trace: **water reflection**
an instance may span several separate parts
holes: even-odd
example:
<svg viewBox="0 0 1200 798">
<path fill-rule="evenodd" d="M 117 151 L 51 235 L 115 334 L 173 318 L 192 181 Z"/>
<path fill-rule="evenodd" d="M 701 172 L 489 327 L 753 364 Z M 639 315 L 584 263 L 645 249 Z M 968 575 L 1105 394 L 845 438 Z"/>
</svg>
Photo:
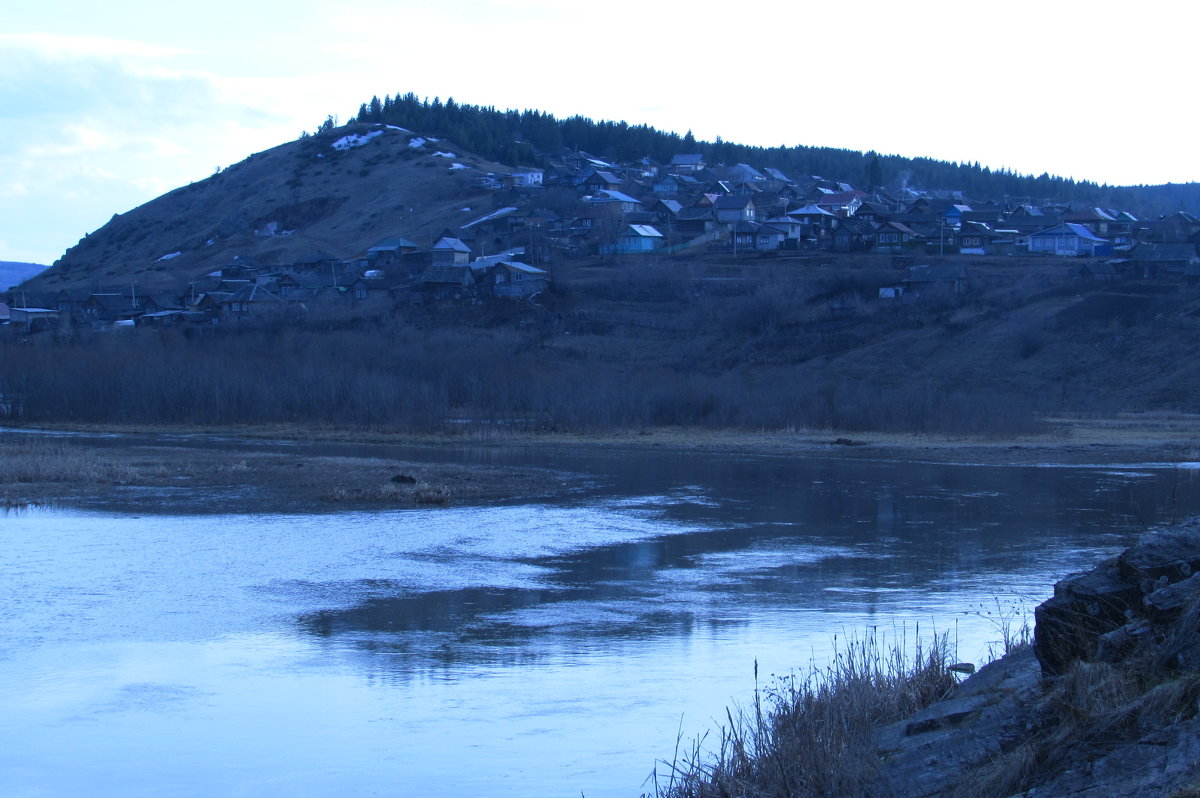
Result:
<svg viewBox="0 0 1200 798">
<path fill-rule="evenodd" d="M 438 454 L 591 473 L 591 487 L 553 504 L 426 511 L 305 515 L 145 515 L 37 510 L 6 514 L 0 522 L 0 576 L 11 597 L 0 609 L 0 734 L 0 794 L 296 794 L 425 793 L 499 795 L 634 795 L 658 756 L 669 756 L 683 714 L 685 735 L 700 731 L 751 684 L 753 663 L 778 674 L 820 658 L 832 636 L 874 625 L 935 624 L 971 648 L 997 634 L 982 613 L 998 599 L 1030 603 L 1048 594 L 1054 579 L 1126 544 L 1145 526 L 1198 512 L 1197 472 L 1149 468 L 991 468 L 774 457 L 585 456 L 492 450 Z M 72 752 L 74 769 L 57 767 L 65 743 Z M 131 753 L 172 767 L 132 766 Z"/>
</svg>

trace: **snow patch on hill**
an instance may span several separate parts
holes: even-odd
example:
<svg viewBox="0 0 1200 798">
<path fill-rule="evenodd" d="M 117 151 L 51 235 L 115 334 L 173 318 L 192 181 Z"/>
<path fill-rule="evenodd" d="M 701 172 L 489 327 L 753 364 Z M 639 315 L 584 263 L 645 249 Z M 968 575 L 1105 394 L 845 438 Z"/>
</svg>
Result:
<svg viewBox="0 0 1200 798">
<path fill-rule="evenodd" d="M 383 131 L 377 130 L 366 134 L 361 135 L 357 134 L 351 134 L 343 137 L 332 143 L 331 147 L 337 150 L 344 151 L 356 147 L 360 147 L 366 144 L 371 140 L 383 134 Z"/>
</svg>

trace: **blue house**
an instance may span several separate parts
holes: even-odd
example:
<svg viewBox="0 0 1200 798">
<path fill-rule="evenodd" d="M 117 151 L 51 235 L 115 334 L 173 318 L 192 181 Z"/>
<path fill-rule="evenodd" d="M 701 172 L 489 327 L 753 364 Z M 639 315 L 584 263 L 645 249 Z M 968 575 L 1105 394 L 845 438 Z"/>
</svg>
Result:
<svg viewBox="0 0 1200 798">
<path fill-rule="evenodd" d="M 652 226 L 639 224 L 630 224 L 618 235 L 615 250 L 616 254 L 641 254 L 652 253 L 660 247 L 663 241 L 662 233 Z"/>
<path fill-rule="evenodd" d="M 1112 254 L 1112 243 L 1095 235 L 1086 227 L 1077 223 L 1064 223 L 1032 234 L 1029 238 L 1029 250 L 1031 254 L 1047 254 L 1061 256 L 1107 256 Z"/>
</svg>

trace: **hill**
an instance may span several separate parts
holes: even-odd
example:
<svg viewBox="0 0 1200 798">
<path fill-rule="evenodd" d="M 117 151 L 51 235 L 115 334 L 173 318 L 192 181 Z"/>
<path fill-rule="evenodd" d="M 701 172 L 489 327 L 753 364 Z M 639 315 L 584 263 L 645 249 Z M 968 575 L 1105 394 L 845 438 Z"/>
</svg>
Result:
<svg viewBox="0 0 1200 798">
<path fill-rule="evenodd" d="M 450 428 L 587 429 L 665 425 L 745 428 L 813 428 L 1012 434 L 1035 430 L 1047 414 L 1199 409 L 1200 370 L 1186 354 L 1200 347 L 1198 220 L 1185 212 L 1154 222 L 1112 209 L 977 202 L 973 209 L 952 196 L 870 194 L 811 175 L 795 179 L 747 164 L 705 166 L 703 151 L 673 170 L 647 159 L 613 165 L 586 151 L 558 152 L 543 168 L 513 169 L 443 138 L 380 121 L 334 127 L 274 148 L 114 218 L 21 288 L 41 314 L 14 309 L 0 364 L 1 411 L 41 422 L 242 423 L 291 422 L 428 431 Z M 1116 259 L 1023 255 L 1014 242 L 1060 222 L 1089 247 L 1101 240 L 1085 223 L 1104 230 Z M 430 246 L 447 230 L 476 260 L 438 263 Z M 391 262 L 372 259 L 373 244 L 403 238 L 415 249 Z M 531 289 L 500 295 L 497 269 L 508 268 Z M 641 237 L 657 234 L 669 244 L 640 254 Z M 730 214 L 761 213 L 769 224 L 728 219 Z M 527 264 L 478 259 L 495 252 Z M 613 244 L 624 229 L 632 243 Z"/>
<path fill-rule="evenodd" d="M 464 223 L 483 213 L 472 206 L 491 201 L 490 193 L 477 185 L 480 177 L 501 167 L 442 142 L 383 125 L 352 125 L 294 141 L 251 156 L 202 181 L 184 186 L 113 219 L 68 250 L 49 271 L 26 287 L 41 291 L 126 289 L 134 282 L 143 294 L 176 289 L 239 259 L 268 265 L 291 264 L 308 258 L 339 259 L 359 254 L 384 237 L 403 235 L 427 247 L 444 226 Z"/>
<path fill-rule="evenodd" d="M 44 271 L 48 267 L 38 264 L 20 262 L 0 261 L 0 293 L 25 281 Z"/>
</svg>

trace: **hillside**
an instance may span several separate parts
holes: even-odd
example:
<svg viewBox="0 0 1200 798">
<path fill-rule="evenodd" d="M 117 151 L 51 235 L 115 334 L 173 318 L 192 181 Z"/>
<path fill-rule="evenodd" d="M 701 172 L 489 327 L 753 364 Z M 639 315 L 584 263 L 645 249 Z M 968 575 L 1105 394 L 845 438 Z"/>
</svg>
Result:
<svg viewBox="0 0 1200 798">
<path fill-rule="evenodd" d="M 443 227 L 463 223 L 487 211 L 471 207 L 491 200 L 489 192 L 475 185 L 479 177 L 500 167 L 431 139 L 381 125 L 355 125 L 294 141 L 254 155 L 204 180 L 177 189 L 127 213 L 118 215 L 67 251 L 48 272 L 25 287 L 37 291 L 126 289 L 134 282 L 142 293 L 179 288 L 241 257 L 267 265 L 289 264 L 316 255 L 334 259 L 356 256 L 384 237 L 402 235 L 428 247 Z"/>
<path fill-rule="evenodd" d="M 21 262 L 0 261 L 0 293 L 33 277 L 47 268 L 45 265 Z"/>
<path fill-rule="evenodd" d="M 439 139 L 376 121 L 325 129 L 262 153 L 111 220 L 22 287 L 0 347 L 0 412 L 37 422 L 242 423 L 290 422 L 424 431 L 496 426 L 529 430 L 663 426 L 917 431 L 1008 435 L 1037 430 L 1050 414 L 1200 409 L 1200 367 L 1186 354 L 1200 349 L 1200 220 L 1184 212 L 1156 221 L 1111 209 L 1002 204 L 923 195 L 903 200 L 809 176 L 794 180 L 750 165 L 606 163 L 585 152 L 562 152 L 544 169 L 513 170 Z M 1057 225 L 1093 256 L 1030 255 L 1015 243 Z M 392 259 L 371 256 L 372 245 L 390 237 L 412 245 Z M 434 251 L 447 228 L 453 246 Z"/>
</svg>

